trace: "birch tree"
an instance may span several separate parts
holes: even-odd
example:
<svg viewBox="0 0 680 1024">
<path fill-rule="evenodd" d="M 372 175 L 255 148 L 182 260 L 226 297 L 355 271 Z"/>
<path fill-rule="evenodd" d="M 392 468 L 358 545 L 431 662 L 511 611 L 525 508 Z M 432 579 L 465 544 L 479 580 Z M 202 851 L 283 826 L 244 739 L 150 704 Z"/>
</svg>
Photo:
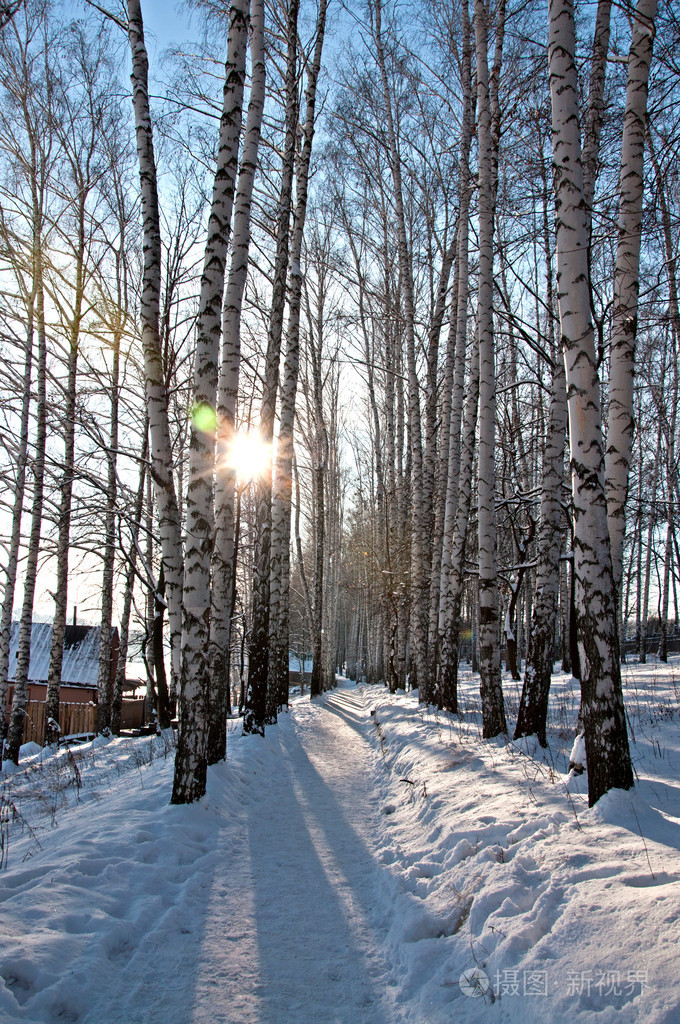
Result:
<svg viewBox="0 0 680 1024">
<path fill-rule="evenodd" d="M 293 436 L 299 363 L 300 325 L 303 280 L 302 271 L 302 249 L 307 211 L 308 193 L 316 115 L 316 97 L 324 42 L 327 7 L 326 0 L 321 0 L 317 17 L 314 50 L 308 73 L 305 95 L 306 108 L 302 132 L 302 146 L 295 167 L 296 205 L 289 263 L 289 307 L 285 361 L 281 390 L 280 419 L 272 497 L 272 511 L 270 601 L 271 612 L 268 693 L 271 713 L 288 702 L 288 664 L 290 597 L 290 528 L 292 505 Z"/>
<path fill-rule="evenodd" d="M 179 697 L 179 728 L 172 803 L 190 803 L 202 796 L 206 786 L 209 693 L 210 571 L 214 522 L 213 509 L 216 420 L 215 412 L 220 354 L 221 322 L 225 269 L 238 164 L 238 153 L 241 130 L 248 30 L 248 0 L 239 0 L 231 5 L 229 15 L 229 34 L 217 159 L 200 291 L 196 336 L 188 482 L 186 496 L 186 530 L 183 596 L 182 670 Z"/>
<path fill-rule="evenodd" d="M 125 203 L 118 187 L 114 189 L 118 194 L 118 249 L 115 254 L 116 273 L 115 277 L 116 303 L 110 311 L 111 369 L 108 387 L 110 394 L 110 414 L 108 444 L 106 452 L 107 475 L 106 482 L 105 540 L 102 573 L 102 599 L 98 683 L 99 730 L 115 727 L 114 714 L 120 715 L 117 695 L 115 691 L 116 680 L 111 680 L 112 621 L 114 597 L 114 570 L 116 558 L 116 506 L 118 495 L 118 458 L 120 407 L 121 345 L 128 317 L 127 232 Z M 122 643 L 123 623 L 121 622 L 118 657 L 123 659 L 124 670 L 127 642 Z M 148 442 L 148 430 L 144 439 L 145 447 Z M 128 605 L 127 610 L 128 623 L 130 613 Z"/>
<path fill-rule="evenodd" d="M 680 389 L 680 376 L 678 362 L 678 347 L 680 343 L 680 303 L 678 297 L 677 261 L 674 250 L 671 213 L 669 207 L 667 184 L 664 180 L 653 140 L 651 126 L 647 126 L 647 139 L 660 211 L 664 248 L 666 274 L 668 281 L 668 301 L 671 348 L 670 368 L 672 381 L 668 405 L 671 411 L 659 420 L 664 427 L 666 454 L 666 469 L 668 518 L 666 533 L 666 547 L 662 593 L 661 638 L 659 657 L 664 662 L 668 659 L 667 634 L 670 576 L 674 530 L 671 499 L 671 490 L 676 482 L 676 435 L 678 398 Z M 638 593 L 642 582 L 638 576 Z M 664 383 L 666 377 L 664 364 Z M 638 618 L 640 603 L 638 599 Z"/>
<path fill-rule="evenodd" d="M 488 10 L 483 0 L 474 0 L 474 20 L 477 78 L 479 173 L 479 254 L 477 324 L 480 366 L 478 484 L 479 607 L 480 621 L 480 660 L 481 694 L 484 738 L 491 738 L 506 731 L 500 671 L 498 594 L 495 507 L 495 417 L 496 413 L 493 320 L 493 241 L 495 194 L 492 116 L 487 52 L 488 42 Z"/>
<path fill-rule="evenodd" d="M 82 32 L 73 32 L 62 54 L 72 72 L 58 81 L 59 107 L 53 128 L 62 157 L 61 175 L 62 190 L 70 189 L 67 199 L 68 216 L 59 228 L 59 240 L 65 252 L 69 253 L 74 277 L 54 267 L 50 299 L 56 307 L 67 339 L 66 374 L 62 426 L 64 451 L 60 474 L 57 553 L 57 578 L 45 707 L 45 743 L 57 743 L 59 730 L 59 705 L 68 596 L 69 557 L 75 466 L 78 366 L 83 329 L 89 310 L 87 293 L 93 273 L 94 239 L 97 228 L 90 211 L 91 197 L 103 174 L 101 159 L 103 133 L 110 129 L 108 80 L 111 70 L 100 46 L 91 47 Z M 105 690 L 98 702 L 98 730 L 107 726 L 108 695 Z"/>
<path fill-rule="evenodd" d="M 24 587 L 11 713 L 4 755 L 18 765 L 28 698 L 28 678 L 30 662 L 34 598 L 36 586 L 42 524 L 45 476 L 45 454 L 47 423 L 46 375 L 47 369 L 47 348 L 41 243 L 42 237 L 42 212 L 41 201 L 35 188 L 35 225 L 36 239 L 34 249 L 34 256 L 36 287 L 36 326 L 38 342 L 36 373 L 36 428 L 34 454 L 32 465 L 33 487 L 30 530 L 28 539 L 26 564 L 24 571 Z"/>
<path fill-rule="evenodd" d="M 574 12 L 571 0 L 551 0 L 549 16 L 549 63 L 553 136 L 553 161 L 556 215 L 557 293 L 566 372 L 574 510 L 574 562 L 581 670 L 582 711 L 588 772 L 589 801 L 592 806 L 610 787 L 631 788 L 633 780 L 623 706 L 617 637 L 616 602 L 604 486 L 604 458 L 600 401 L 593 328 L 590 313 L 588 250 L 589 243 L 584 194 L 578 109 L 578 86 L 575 62 Z"/>
<path fill-rule="evenodd" d="M 463 110 L 460 149 L 460 192 L 457 233 L 456 286 L 452 309 L 451 334 L 453 342 L 451 376 L 451 397 L 448 418 L 448 438 L 443 438 L 441 455 L 442 485 L 445 490 L 445 500 L 437 625 L 440 653 L 436 703 L 450 709 L 457 705 L 456 690 L 457 661 L 453 664 L 458 641 L 451 633 L 457 626 L 461 590 L 452 591 L 453 560 L 452 555 L 460 492 L 463 433 L 461 429 L 464 401 L 465 362 L 468 322 L 469 264 L 469 216 L 473 187 L 470 156 L 475 127 L 476 98 L 473 94 L 471 29 L 468 3 L 464 0 L 462 7 L 463 21 L 462 72 Z M 466 471 L 472 472 L 473 437 L 467 454 Z M 464 530 L 462 521 L 459 527 L 464 539 L 467 517 Z M 457 553 L 462 559 L 462 546 Z M 469 480 L 466 495 L 469 499 Z M 476 424 L 475 412 L 473 430 Z"/>
<path fill-rule="evenodd" d="M 17 163 L 28 193 L 29 263 L 32 282 L 30 294 L 35 296 L 35 329 L 37 337 L 35 427 L 32 461 L 32 496 L 30 529 L 28 538 L 13 697 L 4 756 L 18 764 L 27 705 L 33 612 L 41 539 L 45 483 L 47 424 L 47 342 L 45 317 L 44 254 L 47 238 L 47 191 L 54 164 L 53 143 L 50 130 L 53 113 L 50 90 L 39 84 L 44 70 L 40 57 L 31 52 L 31 44 L 36 37 L 46 48 L 49 40 L 47 22 L 39 14 L 35 21 L 26 21 L 21 34 L 17 25 L 15 36 L 16 53 L 4 82 L 16 106 L 25 145 L 25 151 L 16 150 Z"/>
<path fill-rule="evenodd" d="M 111 707 L 111 730 L 114 735 L 120 735 L 122 704 L 129 644 L 129 632 L 135 581 L 137 573 L 137 561 L 145 492 L 148 451 L 148 428 L 145 422 L 144 440 L 140 456 L 140 463 L 138 485 L 129 527 L 131 536 L 130 548 L 127 554 L 127 566 L 123 596 L 123 604 L 120 621 L 118 663 L 114 680 Z"/>
<path fill-rule="evenodd" d="M 20 420 L 14 478 L 14 498 L 2 606 L 2 617 L 0 623 L 0 709 L 0 765 L 2 761 L 2 752 L 7 729 L 4 711 L 6 705 L 9 668 L 11 629 L 21 538 L 21 525 L 25 496 L 29 449 L 29 431 L 32 390 L 31 386 L 34 352 L 34 337 L 35 278 L 32 274 L 29 293 L 25 296 L 26 308 L 26 336 L 23 375 L 21 379 L 22 397 Z"/>
<path fill-rule="evenodd" d="M 536 582 L 523 688 L 514 737 L 536 734 L 541 744 L 546 746 L 546 728 L 549 692 L 553 665 L 553 643 L 558 607 L 560 580 L 561 533 L 564 455 L 567 420 L 567 402 L 564 363 L 560 347 L 555 344 L 555 300 L 553 284 L 552 240 L 548 214 L 548 177 L 542 152 L 541 167 L 543 191 L 543 245 L 545 261 L 548 337 L 552 362 L 550 404 L 542 470 L 540 518 L 537 552 Z"/>
<path fill-rule="evenodd" d="M 127 32 L 132 56 L 132 96 L 140 180 L 140 190 L 143 233 L 143 275 L 140 302 L 141 334 L 145 376 L 145 391 L 151 442 L 151 472 L 158 515 L 162 555 L 164 561 L 171 645 L 173 677 L 179 678 L 182 619 L 182 547 L 180 521 L 173 473 L 172 452 L 168 414 L 168 394 L 160 335 L 161 254 L 161 238 L 157 178 L 148 84 L 148 62 L 140 0 L 127 0 L 128 24 L 115 19 Z"/>
<path fill-rule="evenodd" d="M 413 272 L 404 205 L 404 192 L 402 178 L 402 167 L 393 115 L 393 103 L 387 71 L 382 25 L 382 0 L 377 0 L 373 6 L 373 34 L 382 90 L 397 230 L 397 247 L 403 308 L 408 384 L 408 421 L 409 425 L 412 486 L 411 583 L 412 638 L 413 660 L 421 700 L 427 702 L 433 697 L 434 681 L 428 678 L 427 645 L 428 606 L 427 597 L 427 518 L 429 513 L 423 496 L 423 453 L 419 380 L 416 364 L 415 305 L 413 283 Z"/>
<path fill-rule="evenodd" d="M 654 37 L 657 0 L 640 0 L 635 12 L 628 62 L 628 74 L 620 167 L 618 236 L 614 288 L 605 471 L 608 522 L 611 541 L 613 577 L 617 595 L 620 589 L 623 570 L 623 546 L 625 530 L 625 511 L 633 438 L 633 383 L 638 313 L 639 273 L 644 182 L 643 174 L 648 84 Z"/>
<path fill-rule="evenodd" d="M 479 394 L 480 363 L 478 341 L 476 336 L 470 356 L 470 367 L 462 425 L 460 465 L 458 475 L 458 492 L 451 544 L 447 602 L 440 608 L 439 628 L 441 637 L 440 675 L 438 687 L 438 702 L 442 708 L 454 712 L 458 710 L 458 695 L 457 691 L 461 616 L 465 575 L 464 557 L 472 494 L 473 474 Z"/>
<path fill-rule="evenodd" d="M 286 34 L 285 105 L 285 132 L 276 228 L 276 249 L 262 398 L 259 421 L 259 439 L 264 448 L 272 451 L 285 306 L 290 237 L 290 220 L 298 111 L 297 89 L 298 85 L 297 65 L 299 0 L 288 0 Z M 252 627 L 249 648 L 248 682 L 243 727 L 245 733 L 263 735 L 267 716 L 267 694 L 269 670 L 271 514 L 272 475 L 270 467 L 256 482 L 257 502 L 257 523 L 255 536 Z"/>
<path fill-rule="evenodd" d="M 210 668 L 212 683 L 208 745 L 208 764 L 215 763 L 226 756 L 226 725 L 230 663 L 231 620 L 233 615 L 237 543 L 234 503 L 236 481 L 231 449 L 234 442 L 241 349 L 241 314 L 248 270 L 248 259 L 251 236 L 251 211 L 265 98 L 265 16 L 263 0 L 253 0 L 251 7 L 251 85 L 243 148 L 234 204 L 233 229 L 231 243 L 231 261 L 223 308 L 221 364 L 218 389 L 217 469 L 215 491 L 215 542 L 213 554 L 210 639 Z"/>
<path fill-rule="evenodd" d="M 25 498 L 26 476 L 29 458 L 29 432 L 32 391 L 31 384 L 34 358 L 35 328 L 36 279 L 34 261 L 31 256 L 14 260 L 14 275 L 25 314 L 24 365 L 19 387 L 22 397 L 14 475 L 14 495 L 0 625 L 0 735 L 0 765 L 7 728 L 4 711 L 6 705 L 9 665 L 11 627 L 21 541 L 21 524 Z M 7 255 L 18 255 L 15 235 L 3 215 L 2 220 L 2 245 Z M 10 119 L 2 118 L 3 149 L 15 137 Z M 4 27 L 19 9 L 21 4 L 6 4 L 6 16 L 0 13 L 0 27 Z M 8 86 L 6 79 L 2 84 Z"/>
</svg>

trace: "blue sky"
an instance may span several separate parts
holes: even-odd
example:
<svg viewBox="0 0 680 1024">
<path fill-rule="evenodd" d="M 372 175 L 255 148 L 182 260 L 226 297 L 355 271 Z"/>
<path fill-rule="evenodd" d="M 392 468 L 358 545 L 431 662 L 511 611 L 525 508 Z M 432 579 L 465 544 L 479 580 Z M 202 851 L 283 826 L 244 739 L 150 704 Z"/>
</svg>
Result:
<svg viewBox="0 0 680 1024">
<path fill-rule="evenodd" d="M 191 35 L 190 16 L 186 3 L 181 0 L 141 0 L 146 42 L 151 62 L 169 45 L 183 41 Z M 100 6 L 124 17 L 126 4 L 122 5 L 116 0 L 97 0 Z M 76 18 L 86 5 L 84 0 L 71 0 L 66 6 Z"/>
<path fill-rule="evenodd" d="M 189 16 L 184 3 L 165 0 L 142 0 L 142 10 L 145 26 L 145 35 L 149 36 L 147 43 L 151 55 L 154 49 L 154 42 L 158 51 L 161 51 L 172 43 L 181 42 L 190 33 L 189 24 Z"/>
</svg>

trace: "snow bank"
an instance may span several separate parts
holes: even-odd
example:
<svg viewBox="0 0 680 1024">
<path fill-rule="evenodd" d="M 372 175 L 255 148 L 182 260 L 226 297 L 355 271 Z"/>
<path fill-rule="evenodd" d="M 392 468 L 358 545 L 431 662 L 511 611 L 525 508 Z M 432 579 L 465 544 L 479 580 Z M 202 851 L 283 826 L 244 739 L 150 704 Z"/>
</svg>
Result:
<svg viewBox="0 0 680 1024">
<path fill-rule="evenodd" d="M 574 1023 L 638 1022 L 671 1024 L 680 1020 L 680 1000 L 675 979 L 680 928 L 677 911 L 680 894 L 680 792 L 675 765 L 680 766 L 680 722 L 674 697 L 677 669 L 646 671 L 636 665 L 626 672 L 629 710 L 632 706 L 633 755 L 639 782 L 634 792 L 612 791 L 589 811 L 585 777 L 568 773 L 572 736 L 557 719 L 570 707 L 575 721 L 574 682 L 564 676 L 555 676 L 553 702 L 557 709 L 549 735 L 550 748 L 543 752 L 534 741 L 481 743 L 473 681 L 469 674 L 462 681 L 462 715 L 450 716 L 419 708 L 414 699 L 376 694 L 373 699 L 374 743 L 383 763 L 384 810 L 389 836 L 381 855 L 399 883 L 390 942 L 406 994 L 417 1002 L 422 1021 L 496 1021 L 539 1024 L 562 1018 Z"/>
</svg>

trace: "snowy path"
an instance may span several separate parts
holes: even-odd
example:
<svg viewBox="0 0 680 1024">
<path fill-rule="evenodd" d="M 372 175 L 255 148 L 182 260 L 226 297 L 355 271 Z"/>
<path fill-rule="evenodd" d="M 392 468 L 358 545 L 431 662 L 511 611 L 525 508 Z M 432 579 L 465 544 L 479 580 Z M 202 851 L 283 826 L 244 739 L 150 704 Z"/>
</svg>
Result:
<svg viewBox="0 0 680 1024">
<path fill-rule="evenodd" d="M 359 691 L 341 690 L 314 704 L 297 705 L 293 731 L 282 733 L 276 779 L 263 781 L 262 791 L 248 807 L 240 839 L 229 852 L 228 876 L 216 880 L 215 912 L 207 923 L 193 1020 L 201 1022 L 281 1024 L 310 1021 L 319 1024 L 390 1024 L 400 1019 L 394 1007 L 382 1001 L 391 981 L 381 954 L 384 936 L 379 916 L 381 873 L 376 856 L 376 807 L 371 768 L 373 753 L 363 735 L 372 726 Z"/>
<path fill-rule="evenodd" d="M 21 866 L 17 847 L 0 904 L 0 1018 L 44 1024 L 65 1020 L 97 1024 L 400 1024 L 410 1018 L 395 1003 L 395 987 L 383 956 L 389 916 L 389 878 L 377 855 L 381 831 L 375 748 L 368 739 L 375 730 L 359 689 L 338 689 L 317 702 L 301 701 L 266 738 L 238 738 L 231 744 L 228 764 L 210 770 L 208 800 L 188 808 L 168 807 L 172 763 L 160 761 L 122 778 L 95 808 L 81 805 L 64 813 L 57 829 L 48 833 L 50 845 Z"/>
</svg>

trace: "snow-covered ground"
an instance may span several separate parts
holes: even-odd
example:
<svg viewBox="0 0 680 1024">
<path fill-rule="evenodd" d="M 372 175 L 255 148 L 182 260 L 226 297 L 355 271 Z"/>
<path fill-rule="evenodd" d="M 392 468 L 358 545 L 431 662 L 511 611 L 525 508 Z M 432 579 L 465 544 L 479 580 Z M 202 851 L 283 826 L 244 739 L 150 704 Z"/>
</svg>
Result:
<svg viewBox="0 0 680 1024">
<path fill-rule="evenodd" d="M 680 906 L 680 663 L 626 668 L 626 696 L 638 785 L 633 793 L 613 792 L 588 810 L 584 778 L 566 774 L 579 696 L 570 676 L 554 676 L 548 753 L 527 744 L 482 743 L 472 675 L 462 677 L 462 714 L 450 717 L 419 707 L 415 696 L 347 684 L 313 703 L 302 697 L 265 738 L 242 738 L 234 721 L 227 763 L 210 769 L 207 798 L 192 807 L 171 807 L 172 749 L 169 739 L 96 741 L 43 759 L 36 749 L 4 777 L 0 887 L 0 1021 L 156 1024 L 450 1024 L 454 1022 L 534 1022 L 679 1024 L 677 972 Z M 505 683 L 510 721 L 519 699 L 515 683 Z"/>
</svg>

